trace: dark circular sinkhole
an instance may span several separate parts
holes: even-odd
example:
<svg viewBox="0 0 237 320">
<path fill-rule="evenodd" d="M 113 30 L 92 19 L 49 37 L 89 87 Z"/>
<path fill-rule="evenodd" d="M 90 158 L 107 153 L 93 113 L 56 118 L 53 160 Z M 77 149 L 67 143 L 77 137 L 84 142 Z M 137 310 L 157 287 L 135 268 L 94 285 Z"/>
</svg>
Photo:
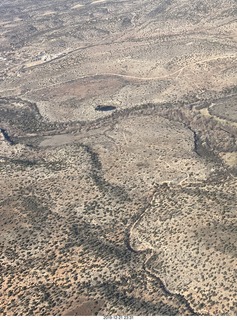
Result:
<svg viewBox="0 0 237 320">
<path fill-rule="evenodd" d="M 95 107 L 95 110 L 98 111 L 111 111 L 116 110 L 116 107 L 115 106 L 107 105 L 97 105 L 99 106 Z"/>
</svg>

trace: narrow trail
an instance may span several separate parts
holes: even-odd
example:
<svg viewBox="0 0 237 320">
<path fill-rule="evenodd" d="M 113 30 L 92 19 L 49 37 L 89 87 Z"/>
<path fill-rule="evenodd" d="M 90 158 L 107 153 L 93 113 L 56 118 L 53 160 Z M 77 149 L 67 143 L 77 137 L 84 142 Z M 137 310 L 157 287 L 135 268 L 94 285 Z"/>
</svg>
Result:
<svg viewBox="0 0 237 320">
<path fill-rule="evenodd" d="M 111 72 L 97 73 L 89 74 L 78 77 L 65 81 L 56 83 L 49 85 L 46 87 L 42 87 L 38 89 L 32 90 L 30 90 L 19 96 L 23 97 L 31 92 L 37 92 L 46 89 L 51 88 L 70 83 L 71 82 L 83 79 L 98 77 L 117 77 L 125 79 L 137 80 L 142 81 L 152 81 L 166 79 L 172 77 L 177 74 L 176 80 L 178 79 L 182 72 L 182 71 L 191 67 L 199 64 L 203 64 L 207 62 L 214 61 L 220 59 L 229 59 L 236 58 L 236 55 L 228 55 L 224 56 L 219 56 L 201 60 L 199 60 L 182 67 L 175 71 L 169 74 L 152 77 L 144 77 L 138 76 L 119 73 L 109 73 Z"/>
</svg>

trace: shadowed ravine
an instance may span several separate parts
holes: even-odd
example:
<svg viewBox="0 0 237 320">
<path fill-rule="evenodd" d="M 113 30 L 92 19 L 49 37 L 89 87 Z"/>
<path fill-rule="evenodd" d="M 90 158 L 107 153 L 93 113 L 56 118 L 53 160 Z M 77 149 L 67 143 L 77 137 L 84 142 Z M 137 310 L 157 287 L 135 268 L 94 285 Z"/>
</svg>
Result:
<svg viewBox="0 0 237 320">
<path fill-rule="evenodd" d="M 98 315 L 108 317 L 119 316 L 236 315 L 236 233 L 237 165 L 236 0 L 153 1 L 103 0 L 80 1 L 76 0 L 1 0 L 0 9 L 0 207 L 0 316 L 15 316 Z"/>
</svg>

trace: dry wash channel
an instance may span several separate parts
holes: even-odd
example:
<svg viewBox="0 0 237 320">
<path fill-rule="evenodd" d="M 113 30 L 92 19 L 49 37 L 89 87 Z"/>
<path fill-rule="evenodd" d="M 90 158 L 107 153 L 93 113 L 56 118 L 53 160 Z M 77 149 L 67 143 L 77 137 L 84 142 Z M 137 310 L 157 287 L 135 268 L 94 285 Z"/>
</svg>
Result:
<svg viewBox="0 0 237 320">
<path fill-rule="evenodd" d="M 220 298 L 226 302 L 222 310 L 227 314 L 233 313 L 234 287 L 232 280 L 233 260 L 235 256 L 233 237 L 233 213 L 235 202 L 234 190 L 236 183 L 221 162 L 201 156 L 196 152 L 195 135 L 180 119 L 193 119 L 198 109 L 188 107 L 186 117 L 181 111 L 178 122 L 168 119 L 178 117 L 177 110 L 186 110 L 178 105 L 169 108 L 165 106 L 145 105 L 129 111 L 116 112 L 101 120 L 79 125 L 77 133 L 72 133 L 76 124 L 47 125 L 39 121 L 38 132 L 32 136 L 31 128 L 24 131 L 20 116 L 15 123 L 5 122 L 15 144 L 11 145 L 2 143 L 4 152 L 0 162 L 2 191 L 0 202 L 2 215 L 1 226 L 1 268 L 2 279 L 1 314 L 12 315 L 32 314 L 36 315 L 63 314 L 118 314 L 157 315 L 192 314 L 196 312 L 216 314 L 220 312 Z M 17 112 L 13 104 L 11 110 Z M 202 273 L 197 272 L 202 266 Z M 19 132 L 22 136 L 16 139 Z M 182 277 L 188 273 L 189 277 Z M 198 125 L 190 122 L 192 126 Z"/>
</svg>

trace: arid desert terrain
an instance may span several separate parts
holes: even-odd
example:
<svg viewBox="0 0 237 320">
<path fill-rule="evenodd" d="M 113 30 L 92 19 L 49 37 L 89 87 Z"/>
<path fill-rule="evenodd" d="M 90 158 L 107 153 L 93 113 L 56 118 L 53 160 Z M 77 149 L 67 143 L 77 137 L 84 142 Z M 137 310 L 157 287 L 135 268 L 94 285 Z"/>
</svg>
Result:
<svg viewBox="0 0 237 320">
<path fill-rule="evenodd" d="M 0 4 L 0 315 L 237 315 L 237 284 L 236 280 L 237 250 L 237 8 L 236 0 L 131 0 L 2 0 Z"/>
</svg>

